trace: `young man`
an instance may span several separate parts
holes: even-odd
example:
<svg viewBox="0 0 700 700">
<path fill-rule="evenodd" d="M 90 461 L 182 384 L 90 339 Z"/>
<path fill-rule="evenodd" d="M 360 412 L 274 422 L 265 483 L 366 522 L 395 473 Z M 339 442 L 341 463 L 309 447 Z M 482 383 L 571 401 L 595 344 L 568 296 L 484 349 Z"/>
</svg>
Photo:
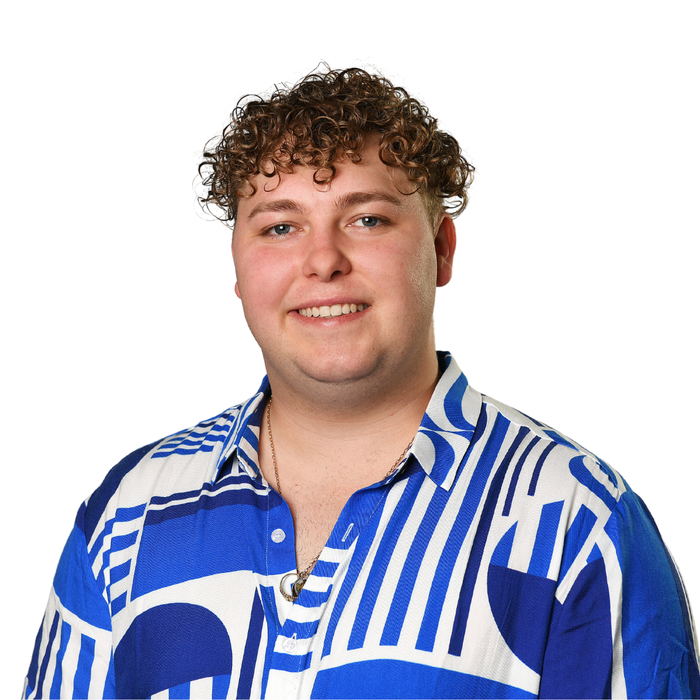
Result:
<svg viewBox="0 0 700 700">
<path fill-rule="evenodd" d="M 693 623 L 679 576 L 644 505 L 611 467 L 555 430 L 474 391 L 449 353 L 436 353 L 432 319 L 436 287 L 449 283 L 456 241 L 453 219 L 464 207 L 473 169 L 423 106 L 384 79 L 353 69 L 308 76 L 293 88 L 242 103 L 200 168 L 209 192 L 205 200 L 232 223 L 236 290 L 268 373 L 255 397 L 195 427 L 137 450 L 116 466 L 80 511 L 60 563 L 27 680 L 25 697 L 57 696 L 154 697 L 652 697 L 700 696 Z"/>
</svg>

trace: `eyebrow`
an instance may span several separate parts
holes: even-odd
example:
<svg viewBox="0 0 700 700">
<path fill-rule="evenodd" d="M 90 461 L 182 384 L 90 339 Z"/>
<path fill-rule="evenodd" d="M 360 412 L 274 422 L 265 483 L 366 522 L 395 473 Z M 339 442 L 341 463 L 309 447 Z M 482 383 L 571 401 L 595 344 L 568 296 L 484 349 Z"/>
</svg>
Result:
<svg viewBox="0 0 700 700">
<path fill-rule="evenodd" d="M 380 190 L 371 190 L 364 192 L 353 192 L 345 194 L 336 199 L 335 204 L 336 208 L 340 210 L 372 202 L 379 201 L 386 202 L 397 207 L 402 207 L 402 201 L 397 197 Z"/>
<path fill-rule="evenodd" d="M 260 202 L 252 209 L 247 218 L 250 220 L 260 214 L 270 212 L 286 212 L 303 213 L 303 209 L 294 200 L 286 199 L 265 202 Z"/>
<path fill-rule="evenodd" d="M 377 201 L 386 202 L 398 208 L 402 207 L 403 203 L 401 199 L 388 193 L 377 190 L 353 192 L 342 195 L 335 200 L 334 205 L 337 210 L 341 210 Z M 249 220 L 260 214 L 269 212 L 278 213 L 283 212 L 304 213 L 303 209 L 296 201 L 289 199 L 281 199 L 265 202 L 260 202 L 253 208 L 247 218 Z"/>
</svg>

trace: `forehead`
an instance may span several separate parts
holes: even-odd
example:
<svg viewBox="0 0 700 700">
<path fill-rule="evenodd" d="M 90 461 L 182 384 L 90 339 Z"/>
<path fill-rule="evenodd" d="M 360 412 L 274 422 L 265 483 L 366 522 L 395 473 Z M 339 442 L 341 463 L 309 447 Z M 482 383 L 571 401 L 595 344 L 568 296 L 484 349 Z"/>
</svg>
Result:
<svg viewBox="0 0 700 700">
<path fill-rule="evenodd" d="M 331 203 L 335 208 L 342 209 L 372 201 L 382 201 L 399 209 L 427 213 L 423 197 L 416 192 L 416 185 L 410 182 L 402 167 L 387 165 L 381 161 L 377 144 L 372 143 L 365 146 L 360 153 L 363 158 L 355 164 L 347 158 L 333 160 L 334 173 L 329 182 L 323 182 L 331 173 L 330 169 L 319 169 L 312 166 L 295 166 L 291 172 L 274 174 L 271 178 L 258 173 L 250 182 L 255 191 L 240 198 L 238 206 L 238 221 L 249 219 L 264 211 L 274 211 L 277 202 L 281 211 L 288 208 L 288 201 L 298 202 L 302 206 L 327 206 Z"/>
</svg>

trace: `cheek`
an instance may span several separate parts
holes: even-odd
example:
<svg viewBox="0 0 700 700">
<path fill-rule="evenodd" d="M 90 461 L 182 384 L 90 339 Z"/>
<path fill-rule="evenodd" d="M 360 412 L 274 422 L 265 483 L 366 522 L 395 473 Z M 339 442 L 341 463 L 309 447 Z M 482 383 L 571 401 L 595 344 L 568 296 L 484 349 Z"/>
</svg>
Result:
<svg viewBox="0 0 700 700">
<path fill-rule="evenodd" d="M 434 298 L 437 279 L 437 267 L 435 251 L 431 241 L 424 241 L 423 244 L 406 254 L 405 260 L 408 261 L 405 270 L 406 278 L 410 281 L 410 285 L 416 296 L 423 300 L 429 301 Z"/>
<path fill-rule="evenodd" d="M 244 294 L 250 289 L 255 289 L 256 286 L 264 285 L 266 277 L 270 277 L 270 271 L 273 267 L 270 263 L 269 256 L 263 251 L 251 250 L 244 247 L 237 249 L 234 246 L 234 265 L 238 282 Z"/>
<path fill-rule="evenodd" d="M 425 320 L 420 323 L 426 323 L 432 318 L 435 296 L 437 273 L 434 253 L 424 246 L 409 247 L 403 246 L 393 251 L 389 257 L 386 250 L 378 254 L 373 263 L 373 275 L 375 280 L 380 280 L 391 305 L 396 307 L 396 317 L 403 325 L 408 322 L 409 317 L 413 319 L 412 324 L 419 318 Z"/>
<path fill-rule="evenodd" d="M 242 303 L 244 312 L 248 318 L 250 312 L 259 305 L 264 296 L 260 294 L 259 284 L 261 277 L 258 272 L 255 259 L 244 252 L 234 250 L 234 264 L 236 276 L 235 292 Z"/>
<path fill-rule="evenodd" d="M 278 309 L 289 289 L 291 276 L 291 265 L 285 257 L 272 251 L 243 251 L 235 251 L 236 292 L 243 304 L 245 313 L 255 310 L 257 314 L 268 312 Z"/>
</svg>

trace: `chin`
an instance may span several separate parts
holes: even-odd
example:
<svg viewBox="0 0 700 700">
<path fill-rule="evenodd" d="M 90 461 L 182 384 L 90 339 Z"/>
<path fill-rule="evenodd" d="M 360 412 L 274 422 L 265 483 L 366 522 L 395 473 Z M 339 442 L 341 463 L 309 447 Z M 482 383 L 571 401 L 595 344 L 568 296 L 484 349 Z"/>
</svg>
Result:
<svg viewBox="0 0 700 700">
<path fill-rule="evenodd" d="M 329 363 L 326 367 L 321 363 L 316 363 L 310 367 L 302 367 L 303 373 L 309 378 L 317 382 L 325 384 L 348 384 L 368 378 L 373 372 L 374 367 L 369 363 L 365 365 L 355 362 L 345 364 Z"/>
<path fill-rule="evenodd" d="M 319 383 L 345 385 L 364 380 L 375 374 L 382 366 L 381 358 L 372 353 L 355 349 L 354 351 L 326 348 L 306 355 L 295 363 L 303 375 L 312 380 Z"/>
</svg>

